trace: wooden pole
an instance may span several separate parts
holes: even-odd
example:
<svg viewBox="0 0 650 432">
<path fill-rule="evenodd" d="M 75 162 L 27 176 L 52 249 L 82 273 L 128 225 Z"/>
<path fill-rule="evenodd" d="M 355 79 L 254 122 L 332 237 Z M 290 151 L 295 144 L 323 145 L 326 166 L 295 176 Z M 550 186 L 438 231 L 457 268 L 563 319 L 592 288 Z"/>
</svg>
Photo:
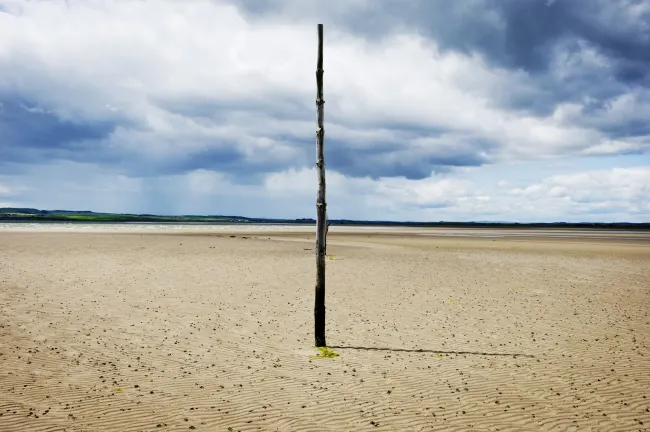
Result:
<svg viewBox="0 0 650 432">
<path fill-rule="evenodd" d="M 325 328 L 325 265 L 326 243 L 326 192 L 324 150 L 324 130 L 323 125 L 324 111 L 323 88 L 323 25 L 318 23 L 318 54 L 316 75 L 317 87 L 317 96 L 316 100 L 317 110 L 316 155 L 316 164 L 318 171 L 318 190 L 316 207 L 317 213 L 316 250 L 316 278 L 314 315 L 315 319 L 315 347 L 326 347 Z"/>
</svg>

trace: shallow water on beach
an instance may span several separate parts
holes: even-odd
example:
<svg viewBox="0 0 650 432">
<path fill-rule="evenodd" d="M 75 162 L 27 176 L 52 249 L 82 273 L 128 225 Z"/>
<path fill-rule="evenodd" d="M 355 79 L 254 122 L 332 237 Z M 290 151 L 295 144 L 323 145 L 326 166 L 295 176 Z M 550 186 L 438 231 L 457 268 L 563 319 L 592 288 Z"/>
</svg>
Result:
<svg viewBox="0 0 650 432">
<path fill-rule="evenodd" d="M 650 232 L 601 232 L 597 231 L 586 234 L 579 232 L 565 231 L 561 234 L 557 234 L 553 232 L 537 231 L 527 233 L 523 232 L 515 233 L 502 233 L 494 234 L 472 233 L 423 233 L 418 235 L 436 237 L 460 237 L 483 238 L 521 238 L 523 239 L 533 237 L 537 238 L 560 239 L 580 239 L 603 240 L 620 240 L 639 241 L 650 241 Z M 621 234 L 630 234 L 626 236 Z"/>
<path fill-rule="evenodd" d="M 384 226 L 347 226 L 333 225 L 330 229 L 330 233 L 378 233 L 457 238 L 475 238 L 508 239 L 519 238 L 523 240 L 532 238 L 562 240 L 607 240 L 645 242 L 650 242 L 650 231 L 630 230 L 539 229 L 523 228 L 514 229 L 500 228 L 428 227 Z M 124 222 L 110 223 L 58 222 L 1 222 L 0 230 L 11 231 L 75 232 L 92 232 L 96 233 L 107 232 L 157 233 L 166 232 L 186 233 L 257 232 L 315 233 L 316 225 L 302 224 L 239 224 L 191 223 Z"/>
<path fill-rule="evenodd" d="M 252 230 L 269 231 L 277 231 L 281 230 L 292 231 L 314 231 L 314 226 L 291 224 L 212 224 L 190 223 L 185 224 L 169 223 L 80 223 L 76 222 L 68 223 L 64 222 L 54 223 L 22 223 L 10 222 L 8 223 L 0 223 L 0 229 L 4 230 L 47 231 L 61 231 L 65 230 L 102 232 L 109 231 L 132 231 L 136 232 L 145 231 L 212 231 L 216 232 L 223 231 L 248 231 Z"/>
</svg>

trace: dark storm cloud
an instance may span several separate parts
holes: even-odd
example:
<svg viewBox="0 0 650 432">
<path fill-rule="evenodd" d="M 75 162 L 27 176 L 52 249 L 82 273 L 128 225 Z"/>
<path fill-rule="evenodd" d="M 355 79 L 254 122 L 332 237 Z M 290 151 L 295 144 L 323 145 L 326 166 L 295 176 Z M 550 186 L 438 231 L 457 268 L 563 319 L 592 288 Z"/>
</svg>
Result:
<svg viewBox="0 0 650 432">
<path fill-rule="evenodd" d="M 611 98 L 629 86 L 650 87 L 650 11 L 639 12 L 637 16 L 630 12 L 644 1 L 582 0 L 477 0 L 456 1 L 435 0 L 377 0 L 355 7 L 333 9 L 323 7 L 319 12 L 322 19 L 353 33 L 363 35 L 370 40 L 378 41 L 398 31 L 416 32 L 435 41 L 442 50 L 469 53 L 480 53 L 493 66 L 522 70 L 537 77 L 540 87 L 534 95 L 506 95 L 494 101 L 507 108 L 545 115 L 549 113 L 558 102 L 576 100 L 587 94 L 598 99 Z M 548 76 L 549 69 L 560 48 L 570 55 L 587 46 L 593 48 L 607 59 L 610 64 L 615 82 L 603 82 L 611 77 L 585 70 L 559 82 Z M 304 8 L 304 2 L 292 1 L 232 0 L 253 18 L 291 13 L 292 8 Z"/>
<path fill-rule="evenodd" d="M 347 142 L 336 139 L 327 140 L 327 161 L 328 167 L 348 176 L 355 177 L 362 177 L 367 176 L 374 179 L 382 177 L 404 177 L 411 180 L 418 180 L 426 178 L 437 172 L 442 172 L 451 168 L 483 165 L 489 161 L 487 157 L 482 154 L 495 144 L 479 139 L 469 142 L 454 138 L 445 144 L 444 137 L 442 141 L 428 146 L 421 146 L 415 147 L 396 142 L 382 143 L 376 143 L 373 147 L 361 148 L 352 148 Z"/>
<path fill-rule="evenodd" d="M 74 122 L 61 119 L 56 115 L 26 100 L 19 98 L 6 96 L 0 98 L 0 153 L 2 157 L 0 163 L 23 163 L 42 162 L 43 160 L 63 158 L 73 160 L 81 160 L 88 158 L 96 160 L 98 155 L 103 150 L 97 142 L 108 136 L 114 130 L 115 124 L 108 122 Z"/>
<path fill-rule="evenodd" d="M 105 121 L 97 122 L 75 122 L 66 120 L 30 101 L 14 96 L 4 95 L 0 100 L 0 165 L 5 173 L 11 165 L 13 171 L 20 171 L 20 166 L 63 160 L 109 164 L 119 171 L 134 176 L 148 177 L 184 173 L 199 169 L 216 170 L 232 174 L 234 179 L 239 179 L 243 182 L 249 177 L 261 172 L 269 172 L 284 169 L 290 161 L 271 161 L 262 159 L 256 162 L 247 161 L 237 141 L 225 139 L 212 139 L 200 136 L 180 136 L 170 137 L 160 136 L 150 130 L 143 124 L 128 120 L 118 123 Z M 198 104 L 180 102 L 172 107 L 169 112 L 181 114 L 198 122 L 208 120 L 210 125 L 222 123 L 238 111 L 245 112 L 248 104 L 234 102 L 221 102 Z M 194 150 L 177 153 L 171 157 L 158 157 L 137 151 L 139 147 L 150 145 L 152 141 L 168 149 L 189 144 Z M 113 140 L 119 148 L 110 147 L 111 135 L 119 125 L 126 131 L 128 146 L 119 147 L 120 140 Z M 302 142 L 294 141 L 293 146 L 300 146 Z M 251 111 L 257 111 L 254 103 Z M 279 117 L 284 117 L 280 108 Z M 260 112 L 265 107 L 257 107 Z M 307 163 L 306 157 L 302 162 Z"/>
<path fill-rule="evenodd" d="M 170 158 L 155 164 L 155 175 L 184 173 L 200 169 L 212 169 L 225 172 L 236 172 L 242 169 L 246 171 L 247 165 L 244 160 L 244 155 L 239 151 L 238 146 L 234 145 L 224 145 L 219 148 L 213 148 L 175 158 Z"/>
<path fill-rule="evenodd" d="M 71 121 L 62 119 L 57 115 L 33 102 L 19 97 L 5 94 L 0 99 L 0 162 L 4 173 L 11 164 L 14 171 L 21 165 L 44 163 L 60 160 L 111 164 L 120 171 L 131 175 L 144 177 L 184 173 L 199 169 L 210 169 L 233 173 L 236 177 L 247 176 L 260 171 L 272 171 L 284 168 L 284 164 L 261 162 L 256 164 L 247 162 L 236 141 L 192 136 L 169 137 L 159 136 L 149 130 L 146 125 L 126 119 L 118 123 L 110 121 Z M 223 122 L 234 113 L 247 111 L 248 105 L 244 102 L 216 102 L 209 107 L 208 103 L 180 103 L 167 107 L 171 113 L 181 114 L 198 122 L 206 118 L 213 124 Z M 196 150 L 169 157 L 148 157 L 137 149 L 153 141 L 171 148 L 191 143 Z M 130 146 L 115 149 L 108 145 L 111 135 L 119 125 L 126 131 Z M 254 103 L 251 110 L 257 111 Z M 280 118 L 283 111 L 279 110 Z"/>
<path fill-rule="evenodd" d="M 612 100 L 599 100 L 595 99 L 582 105 L 582 116 L 575 119 L 575 123 L 591 128 L 595 128 L 606 134 L 609 137 L 614 139 L 637 138 L 650 138 L 650 122 L 644 112 L 638 112 L 645 107 L 650 107 L 650 93 L 635 94 L 634 99 L 628 98 L 627 102 L 634 105 L 613 119 L 608 118 L 612 105 Z"/>
<path fill-rule="evenodd" d="M 614 61 L 620 62 L 620 79 L 635 82 L 645 78 L 650 72 L 650 40 L 647 26 L 650 22 L 650 11 L 640 12 L 638 17 L 626 13 L 646 0 L 475 0 L 455 1 L 439 0 L 375 0 L 354 7 L 353 1 L 346 7 L 333 8 L 323 7 L 318 10 L 321 18 L 354 33 L 376 40 L 397 31 L 416 31 L 437 41 L 441 48 L 454 51 L 483 53 L 489 61 L 510 68 L 519 68 L 533 73 L 546 71 L 555 45 L 559 42 L 574 38 L 588 42 Z M 258 0 L 230 0 L 253 17 L 291 13 L 292 9 L 306 9 L 306 1 Z"/>
</svg>

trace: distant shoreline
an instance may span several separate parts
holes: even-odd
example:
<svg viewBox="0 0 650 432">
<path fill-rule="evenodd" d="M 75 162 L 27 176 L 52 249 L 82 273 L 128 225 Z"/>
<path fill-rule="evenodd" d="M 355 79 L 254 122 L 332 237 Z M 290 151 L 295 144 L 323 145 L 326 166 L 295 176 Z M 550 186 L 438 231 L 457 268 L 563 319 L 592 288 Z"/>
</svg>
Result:
<svg viewBox="0 0 650 432">
<path fill-rule="evenodd" d="M 310 218 L 287 219 L 255 218 L 237 216 L 197 215 L 170 216 L 147 214 L 130 214 L 98 213 L 90 211 L 52 210 L 42 210 L 30 208 L 0 208 L 0 222 L 19 223 L 80 223 L 127 224 L 131 223 L 150 224 L 184 224 L 207 225 L 250 225 L 254 224 L 267 225 L 315 225 L 316 221 Z M 519 229 L 532 228 L 564 228 L 634 230 L 650 230 L 650 222 L 642 223 L 612 222 L 607 223 L 585 222 L 577 223 L 555 222 L 545 222 L 529 223 L 480 221 L 474 222 L 452 222 L 448 221 L 426 222 L 398 221 L 331 219 L 327 224 L 341 226 L 439 228 L 515 228 Z"/>
<path fill-rule="evenodd" d="M 650 231 L 650 223 L 514 223 L 451 222 L 412 222 L 350 221 L 330 220 L 329 225 L 334 226 L 363 227 L 426 228 L 484 229 L 516 229 L 525 230 L 529 229 L 542 230 L 573 230 L 578 229 L 600 231 L 605 230 L 628 231 Z M 245 221 L 229 220 L 212 221 L 185 219 L 171 220 L 140 220 L 136 219 L 122 220 L 96 218 L 85 220 L 58 218 L 13 218 L 0 216 L 0 223 L 22 225 L 26 224 L 97 225 L 164 225 L 224 226 L 228 225 L 245 226 L 261 225 L 286 226 L 315 226 L 315 221 L 260 220 L 250 219 Z"/>
</svg>

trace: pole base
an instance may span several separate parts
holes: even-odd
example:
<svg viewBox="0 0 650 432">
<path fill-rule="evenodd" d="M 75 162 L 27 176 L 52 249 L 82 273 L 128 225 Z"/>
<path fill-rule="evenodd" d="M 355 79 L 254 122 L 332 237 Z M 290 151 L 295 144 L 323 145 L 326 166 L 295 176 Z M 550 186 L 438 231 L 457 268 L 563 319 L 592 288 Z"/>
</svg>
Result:
<svg viewBox="0 0 650 432">
<path fill-rule="evenodd" d="M 326 347 L 326 341 L 325 337 L 319 338 L 321 337 L 317 337 L 315 340 L 315 346 L 319 348 L 322 347 Z"/>
</svg>

